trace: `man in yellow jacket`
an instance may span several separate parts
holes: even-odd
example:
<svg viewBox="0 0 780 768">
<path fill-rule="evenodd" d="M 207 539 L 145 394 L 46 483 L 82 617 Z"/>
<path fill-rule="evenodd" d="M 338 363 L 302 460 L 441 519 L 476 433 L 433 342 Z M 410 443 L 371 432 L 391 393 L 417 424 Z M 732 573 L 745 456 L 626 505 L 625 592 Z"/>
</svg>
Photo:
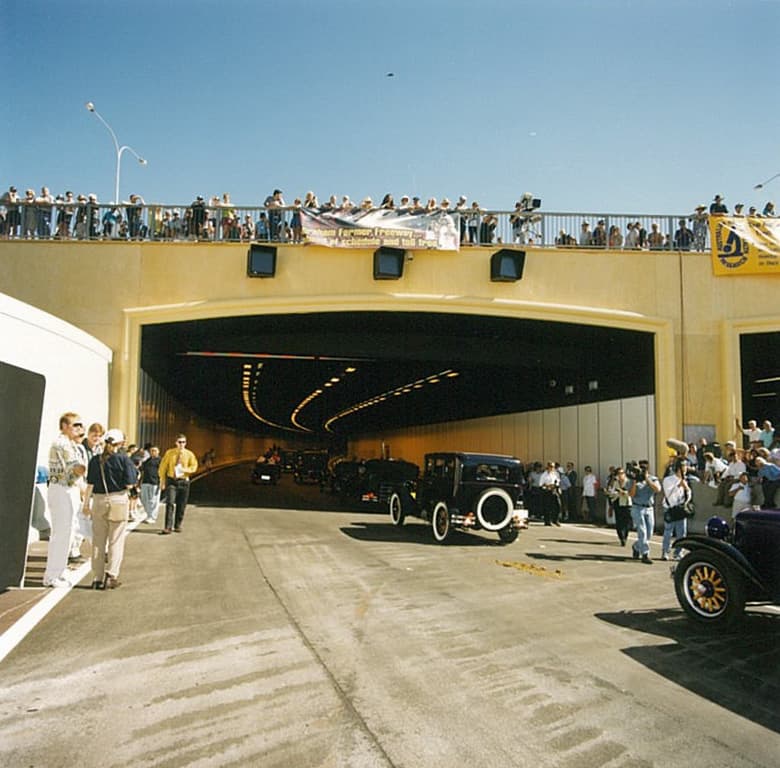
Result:
<svg viewBox="0 0 780 768">
<path fill-rule="evenodd" d="M 186 448 L 186 435 L 178 434 L 176 441 L 176 446 L 167 450 L 162 458 L 159 468 L 161 494 L 165 500 L 166 509 L 165 518 L 165 526 L 160 535 L 165 535 L 175 532 L 181 532 L 182 524 L 190 490 L 190 476 L 198 469 L 198 462 L 194 453 Z"/>
</svg>

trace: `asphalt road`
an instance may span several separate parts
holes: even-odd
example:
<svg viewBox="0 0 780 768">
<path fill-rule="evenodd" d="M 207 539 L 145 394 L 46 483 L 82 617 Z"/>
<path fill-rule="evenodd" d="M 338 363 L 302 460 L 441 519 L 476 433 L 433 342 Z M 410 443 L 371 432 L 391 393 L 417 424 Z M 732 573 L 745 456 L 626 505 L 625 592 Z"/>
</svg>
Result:
<svg viewBox="0 0 780 768">
<path fill-rule="evenodd" d="M 667 563 L 636 563 L 609 530 L 572 525 L 549 529 L 536 523 L 513 544 L 501 547 L 494 535 L 458 534 L 448 546 L 434 545 L 429 528 L 416 520 L 394 529 L 386 515 L 369 508 L 347 510 L 315 487 L 295 487 L 288 475 L 277 488 L 250 486 L 247 466 L 213 474 L 196 484 L 182 534 L 162 537 L 143 525 L 128 538 L 122 588 L 104 594 L 77 587 L 0 665 L 0 766 L 45 768 L 77 765 L 83 768 L 207 766 L 394 766 L 399 767 L 520 766 L 571 768 L 727 767 L 776 766 L 780 763 L 780 668 L 778 661 L 779 613 L 752 611 L 734 634 L 707 635 L 685 619 L 675 601 Z"/>
</svg>

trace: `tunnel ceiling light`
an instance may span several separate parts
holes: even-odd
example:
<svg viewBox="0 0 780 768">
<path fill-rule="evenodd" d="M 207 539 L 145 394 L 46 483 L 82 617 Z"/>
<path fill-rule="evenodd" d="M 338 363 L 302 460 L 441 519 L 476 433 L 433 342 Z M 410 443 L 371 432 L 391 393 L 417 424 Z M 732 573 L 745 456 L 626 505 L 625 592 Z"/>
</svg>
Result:
<svg viewBox="0 0 780 768">
<path fill-rule="evenodd" d="M 370 358 L 363 358 L 336 356 L 293 354 L 259 353 L 218 351 L 191 351 L 176 353 L 180 356 L 209 357 L 242 358 L 255 359 L 299 360 L 322 361 L 351 362 L 374 361 Z"/>
<path fill-rule="evenodd" d="M 754 383 L 757 384 L 771 383 L 780 381 L 780 376 L 772 377 L 754 380 Z"/>
<path fill-rule="evenodd" d="M 255 398 L 257 379 L 260 373 L 263 364 L 259 364 L 255 376 L 255 382 L 250 393 L 249 381 L 246 376 L 242 376 L 242 399 L 245 407 L 250 414 L 257 420 L 269 426 L 286 431 L 297 432 L 302 430 L 296 429 L 271 421 L 260 414 L 255 407 Z"/>
<path fill-rule="evenodd" d="M 445 376 L 452 378 L 460 374 L 450 369 L 438 373 L 398 387 L 392 390 L 378 394 L 359 403 L 355 404 L 331 417 L 325 422 L 324 426 L 327 431 L 332 431 L 331 427 L 333 423 L 343 418 L 366 408 L 375 406 L 385 402 L 392 397 L 398 397 L 424 388 L 425 383 Z"/>
</svg>

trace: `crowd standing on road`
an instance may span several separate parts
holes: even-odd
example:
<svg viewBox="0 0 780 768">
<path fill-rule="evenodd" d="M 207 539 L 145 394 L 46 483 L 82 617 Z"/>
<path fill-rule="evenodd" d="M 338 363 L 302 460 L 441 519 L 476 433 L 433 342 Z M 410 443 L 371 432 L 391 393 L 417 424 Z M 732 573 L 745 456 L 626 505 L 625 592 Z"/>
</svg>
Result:
<svg viewBox="0 0 780 768">
<path fill-rule="evenodd" d="M 674 541 L 687 535 L 688 521 L 694 512 L 692 484 L 703 483 L 716 490 L 714 505 L 731 507 L 731 517 L 746 509 L 776 508 L 780 489 L 780 441 L 770 420 L 764 420 L 760 428 L 756 420 L 750 420 L 744 428 L 737 418 L 737 434 L 745 440 L 741 448 L 734 439 L 723 444 L 703 438 L 690 444 L 674 439 L 667 441 L 672 453 L 661 479 L 651 474 L 648 459 L 628 463 L 626 467 L 610 466 L 603 483 L 589 465 L 585 465 L 580 484 L 573 462 L 567 462 L 565 472 L 557 462 L 529 462 L 525 479 L 524 498 L 531 519 L 542 519 L 546 525 L 557 525 L 562 519 L 596 522 L 601 489 L 606 502 L 606 519 L 614 518 L 614 526 L 620 546 L 625 546 L 632 530 L 636 532 L 636 539 L 632 546 L 632 558 L 646 564 L 651 562 L 649 543 L 655 529 L 655 508 L 663 512 L 662 560 L 679 559 L 680 552 L 672 547 Z"/>
<path fill-rule="evenodd" d="M 141 450 L 126 445 L 124 433 L 117 429 L 106 430 L 97 422 L 86 428 L 79 414 L 69 411 L 59 418 L 59 433 L 49 448 L 49 466 L 39 468 L 35 491 L 47 494 L 37 525 L 50 528 L 46 567 L 42 583 L 48 587 L 70 587 L 68 563 L 85 561 L 81 554 L 82 542 L 90 539 L 94 589 L 117 588 L 133 494 L 140 496 L 144 524 L 156 524 L 160 502 L 165 503 L 165 522 L 160 534 L 181 533 L 189 497 L 191 476 L 199 469 L 196 455 L 187 448 L 187 436 L 179 434 L 174 445 L 161 456 L 159 447 L 147 443 Z M 689 444 L 672 438 L 666 442 L 674 453 L 663 473 L 663 481 L 651 473 L 648 460 L 630 463 L 625 467 L 611 467 L 603 484 L 589 464 L 585 465 L 580 484 L 574 463 L 532 462 L 525 477 L 524 498 L 531 518 L 542 519 L 547 526 L 559 526 L 566 521 L 596 522 L 599 496 L 602 488 L 615 522 L 615 530 L 621 547 L 626 545 L 632 528 L 636 533 L 631 556 L 642 563 L 651 563 L 649 543 L 655 528 L 656 495 L 661 494 L 664 519 L 661 559 L 679 558 L 672 542 L 685 536 L 693 498 L 692 483 L 705 483 L 716 491 L 714 505 L 730 507 L 732 517 L 746 509 L 775 508 L 780 487 L 780 444 L 771 421 L 748 421 L 745 427 L 736 419 L 736 427 L 743 444 L 731 439 L 723 445 L 703 439 Z M 212 448 L 204 456 L 204 465 L 210 467 L 215 456 Z"/>
<path fill-rule="evenodd" d="M 97 590 L 114 589 L 122 585 L 119 579 L 129 521 L 156 524 L 162 492 L 166 506 L 166 524 L 161 533 L 181 532 L 189 491 L 190 477 L 199 469 L 196 457 L 186 446 L 186 436 L 178 435 L 176 445 L 161 457 L 159 447 L 149 443 L 137 451 L 135 445 L 127 444 L 124 433 L 116 428 L 106 431 L 100 423 L 93 423 L 86 429 L 80 416 L 72 411 L 60 416 L 58 437 L 50 445 L 48 467 L 39 467 L 36 479 L 34 526 L 48 537 L 47 559 L 43 582 L 46 587 L 71 588 L 68 565 L 86 562 L 81 552 L 84 541 L 91 545 L 92 588 Z M 143 514 L 133 510 L 133 501 L 140 498 Z M 209 453 L 213 460 L 213 448 Z"/>
</svg>

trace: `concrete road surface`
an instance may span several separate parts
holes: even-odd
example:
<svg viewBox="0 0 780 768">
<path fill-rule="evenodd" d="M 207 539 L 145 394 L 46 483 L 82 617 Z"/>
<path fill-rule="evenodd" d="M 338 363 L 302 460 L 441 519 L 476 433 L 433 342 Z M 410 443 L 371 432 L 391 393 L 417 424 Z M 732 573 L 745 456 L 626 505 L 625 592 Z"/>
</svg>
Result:
<svg viewBox="0 0 780 768">
<path fill-rule="evenodd" d="M 446 547 L 434 544 L 429 528 L 417 520 L 395 529 L 385 514 L 371 508 L 348 510 L 315 487 L 295 486 L 288 475 L 277 488 L 251 486 L 247 466 L 213 474 L 196 485 L 181 535 L 162 536 L 144 524 L 128 538 L 122 588 L 103 593 L 77 587 L 0 665 L 0 765 L 11 768 L 233 766 L 301 768 L 312 766 L 439 768 L 514 766 L 570 768 L 774 767 L 780 764 L 780 615 L 775 611 L 750 612 L 735 634 L 706 634 L 685 619 L 676 603 L 667 563 L 643 564 L 633 561 L 611 531 L 573 524 L 554 529 L 535 524 L 512 545 L 500 546 L 495 535 L 459 534 Z"/>
</svg>

